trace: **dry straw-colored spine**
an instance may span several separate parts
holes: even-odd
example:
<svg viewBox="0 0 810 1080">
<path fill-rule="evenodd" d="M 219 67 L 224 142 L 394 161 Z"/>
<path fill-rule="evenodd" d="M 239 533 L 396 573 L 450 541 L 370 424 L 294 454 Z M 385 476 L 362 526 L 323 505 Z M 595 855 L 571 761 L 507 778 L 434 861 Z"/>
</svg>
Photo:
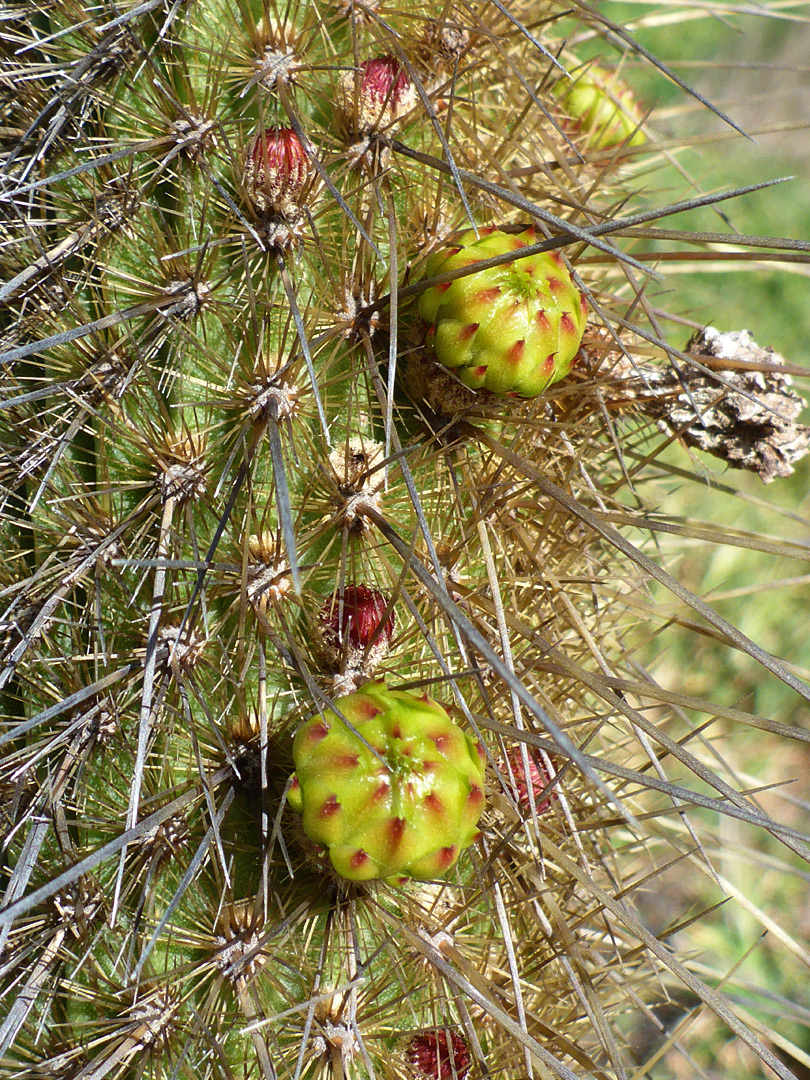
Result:
<svg viewBox="0 0 810 1080">
<path fill-rule="evenodd" d="M 627 90 L 608 93 L 623 122 L 601 112 L 597 135 L 567 111 L 559 80 L 583 77 L 598 42 L 601 64 L 662 68 L 626 31 L 586 4 L 268 0 L 33 0 L 4 12 L 0 451 L 3 900 L 0 918 L 2 1074 L 12 1078 L 513 1078 L 651 1076 L 668 1048 L 688 1062 L 690 1021 L 714 1015 L 753 1066 L 787 1079 L 803 1051 L 737 999 L 723 972 L 689 951 L 695 910 L 665 895 L 680 873 L 736 893 L 724 875 L 723 830 L 766 837 L 786 875 L 806 851 L 800 831 L 760 803 L 711 745 L 712 723 L 806 742 L 803 730 L 657 680 L 643 667 L 649 641 L 678 622 L 694 634 L 696 665 L 707 636 L 810 701 L 794 670 L 744 636 L 680 581 L 664 537 L 720 541 L 661 516 L 653 493 L 704 475 L 669 454 L 671 443 L 724 424 L 743 442 L 752 402 L 758 421 L 795 401 L 771 356 L 730 357 L 689 336 L 647 297 L 666 261 L 646 249 L 675 208 L 721 203 L 737 192 L 642 205 L 635 181 L 676 153 Z M 355 881 L 339 876 L 289 803 L 295 730 L 371 680 L 439 701 L 486 759 L 481 831 L 443 878 Z M 548 280 L 556 266 L 578 308 L 554 318 L 582 335 L 574 369 L 531 399 L 474 390 L 434 358 L 420 294 L 448 282 L 425 277 L 460 236 L 495 228 L 494 257 L 457 273 L 481 275 L 482 295 L 524 250 L 502 238 L 520 237 Z M 789 928 L 762 913 L 761 923 L 793 962 L 807 961 Z M 686 231 L 672 239 L 699 259 L 718 239 Z M 794 423 L 778 468 L 789 471 L 807 443 Z M 791 556 L 792 545 L 746 535 L 735 542 Z M 638 1042 L 643 1018 L 658 1026 L 652 1043 Z M 740 251 L 788 245 L 749 237 Z M 767 387 L 735 374 L 760 368 Z"/>
</svg>

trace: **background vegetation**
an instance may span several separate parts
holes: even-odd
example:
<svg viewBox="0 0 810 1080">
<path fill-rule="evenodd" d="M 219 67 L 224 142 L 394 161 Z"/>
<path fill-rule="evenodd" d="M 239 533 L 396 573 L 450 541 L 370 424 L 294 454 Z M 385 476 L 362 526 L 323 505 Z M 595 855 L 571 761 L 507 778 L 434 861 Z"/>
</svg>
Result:
<svg viewBox="0 0 810 1080">
<path fill-rule="evenodd" d="M 806 126 L 810 105 L 810 23 L 802 5 L 780 4 L 783 18 L 767 19 L 753 10 L 731 12 L 711 5 L 671 6 L 671 20 L 649 4 L 603 4 L 613 20 L 633 26 L 639 40 L 752 134 L 753 144 L 729 132 L 702 108 L 683 104 L 672 84 L 635 64 L 632 76 L 656 108 L 656 125 L 664 135 L 694 136 L 692 149 L 677 153 L 677 166 L 639 179 L 657 193 L 677 184 L 684 168 L 703 191 L 791 176 L 791 181 L 712 209 L 678 215 L 678 227 L 806 239 L 810 234 L 810 139 Z M 790 477 L 776 482 L 765 493 L 755 477 L 723 474 L 708 457 L 671 447 L 666 459 L 676 468 L 705 477 L 704 485 L 670 482 L 645 497 L 696 534 L 692 543 L 660 536 L 660 551 L 672 551 L 674 573 L 753 639 L 787 661 L 802 678 L 810 677 L 810 635 L 806 632 L 810 590 L 810 466 L 806 459 Z M 756 841 L 730 823 L 721 827 L 722 849 L 716 851 L 725 879 L 726 891 L 707 879 L 697 893 L 707 905 L 744 891 L 761 916 L 730 903 L 703 920 L 689 937 L 719 980 L 733 968 L 736 978 L 771 997 L 769 1005 L 760 998 L 753 1011 L 762 1028 L 792 1039 L 810 1055 L 810 989 L 805 956 L 785 961 L 762 922 L 769 919 L 787 928 L 799 943 L 810 943 L 810 874 L 802 859 L 784 859 L 774 843 Z M 761 345 L 773 347 L 789 363 L 810 367 L 810 277 L 807 266 L 750 261 L 687 266 L 656 301 L 686 318 L 715 325 L 721 331 L 748 328 Z M 809 728 L 807 705 L 769 679 L 764 681 L 746 657 L 717 646 L 710 634 L 696 642 L 689 613 L 654 587 L 654 601 L 691 627 L 652 642 L 650 671 L 662 684 L 699 697 L 714 692 L 725 704 Z M 771 789 L 759 799 L 806 831 L 810 825 L 810 757 L 806 746 L 788 746 L 778 737 L 737 729 L 722 722 L 710 724 L 705 734 L 708 757 L 716 754 L 749 788 Z M 693 1016 L 689 1034 L 699 1042 L 692 1061 L 672 1049 L 652 1075 L 688 1078 L 698 1063 L 707 1076 L 765 1077 L 761 1064 L 730 1041 L 706 1013 Z M 791 557 L 728 544 L 732 531 L 744 539 L 765 533 L 792 546 Z M 669 881 L 672 903 L 685 887 L 676 870 Z M 810 1058 L 790 1063 L 799 1076 L 810 1076 Z M 716 531 L 718 543 L 705 543 L 706 529 Z M 792 866 L 792 885 L 782 876 L 786 865 Z M 683 345 L 689 330 L 671 336 Z M 659 906 L 662 892 L 656 889 L 651 907 Z"/>
</svg>

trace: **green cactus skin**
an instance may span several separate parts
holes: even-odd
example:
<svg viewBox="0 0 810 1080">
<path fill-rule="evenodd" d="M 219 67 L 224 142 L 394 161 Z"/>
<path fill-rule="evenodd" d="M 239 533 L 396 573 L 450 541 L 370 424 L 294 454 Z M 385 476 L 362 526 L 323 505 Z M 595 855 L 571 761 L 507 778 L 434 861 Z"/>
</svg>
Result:
<svg viewBox="0 0 810 1080">
<path fill-rule="evenodd" d="M 380 681 L 335 701 L 335 705 L 369 745 L 365 745 L 333 711 L 307 721 L 296 733 L 293 752 L 296 769 L 288 796 L 289 802 L 303 817 L 303 831 L 314 842 L 327 848 L 336 873 L 351 881 L 405 877 L 427 879 L 444 875 L 477 835 L 477 824 L 484 807 L 484 748 L 458 727 L 439 703 L 424 695 L 390 690 Z"/>
<path fill-rule="evenodd" d="M 644 145 L 647 136 L 640 127 L 644 114 L 630 89 L 611 70 L 592 65 L 586 70 L 574 76 L 573 80 L 561 79 L 554 84 L 553 93 L 573 122 L 573 128 L 582 133 L 585 148 L 591 150 L 607 150 L 624 145 L 632 147 Z"/>
<path fill-rule="evenodd" d="M 587 319 L 587 301 L 573 283 L 562 258 L 556 252 L 534 254 L 427 289 L 420 296 L 418 311 L 427 324 L 426 345 L 440 363 L 451 369 L 467 387 L 531 399 L 568 374 L 579 349 Z M 489 228 L 463 233 L 454 246 L 436 253 L 427 262 L 426 277 L 430 277 L 469 266 L 476 262 L 521 249 L 537 240 L 533 226 L 517 234 Z"/>
</svg>

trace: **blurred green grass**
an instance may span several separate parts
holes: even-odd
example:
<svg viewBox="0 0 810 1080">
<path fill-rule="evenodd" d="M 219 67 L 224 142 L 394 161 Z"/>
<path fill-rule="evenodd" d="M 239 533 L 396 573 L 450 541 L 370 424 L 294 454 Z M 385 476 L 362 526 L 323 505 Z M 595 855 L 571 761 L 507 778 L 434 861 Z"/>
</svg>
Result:
<svg viewBox="0 0 810 1080">
<path fill-rule="evenodd" d="M 718 209 L 705 208 L 676 215 L 661 223 L 665 227 L 745 234 L 810 240 L 810 69 L 797 62 L 810 56 L 810 5 L 789 4 L 752 7 L 673 4 L 668 8 L 624 1 L 599 4 L 599 12 L 630 31 L 640 43 L 745 128 L 805 124 L 803 131 L 758 136 L 756 143 L 739 136 L 645 62 L 625 56 L 625 76 L 643 102 L 654 107 L 653 128 L 663 138 L 683 137 L 685 148 L 672 151 L 675 159 L 704 194 L 794 175 L 796 179 L 722 204 Z M 725 471 L 717 459 L 672 446 L 663 460 L 704 479 L 703 484 L 659 480 L 643 497 L 669 515 L 717 528 L 717 544 L 660 540 L 662 556 L 679 579 L 708 600 L 748 636 L 810 677 L 810 636 L 805 631 L 804 615 L 810 603 L 810 566 L 805 561 L 723 544 L 725 532 L 730 529 L 807 544 L 810 558 L 810 463 L 806 458 L 791 477 L 764 487 L 756 476 Z M 655 306 L 724 332 L 747 328 L 761 346 L 771 346 L 790 363 L 810 366 L 810 265 L 715 262 L 667 264 L 665 284 L 650 284 L 647 295 Z M 719 699 L 791 723 L 808 725 L 807 708 L 795 695 L 746 657 L 705 639 L 699 656 L 694 656 L 694 634 L 685 632 L 680 650 L 668 633 L 666 651 L 654 640 L 650 652 L 659 663 L 679 673 L 680 688 L 692 693 L 719 693 Z M 657 204 L 684 198 L 685 180 L 673 163 L 635 177 L 641 198 Z M 670 322 L 669 339 L 683 349 L 691 331 Z M 585 59 L 597 46 L 585 39 L 577 52 Z M 796 389 L 810 400 L 810 384 L 799 380 Z M 767 107 L 763 106 L 761 89 L 773 89 Z M 665 608 L 674 606 L 668 595 L 656 594 Z M 719 488 L 726 483 L 741 495 L 726 495 Z M 718 138 L 689 147 L 689 139 Z"/>
<path fill-rule="evenodd" d="M 755 133 L 750 140 L 740 135 L 643 60 L 625 56 L 622 69 L 642 102 L 654 109 L 653 128 L 663 138 L 699 139 L 701 143 L 673 152 L 679 166 L 689 174 L 701 192 L 708 193 L 793 177 L 786 183 L 726 202 L 719 207 L 679 214 L 662 223 L 666 227 L 810 240 L 810 137 L 807 126 L 810 109 L 810 7 L 797 4 L 774 4 L 755 7 L 673 4 L 661 25 L 661 5 L 623 2 L 598 4 L 599 12 L 630 31 L 640 43 L 747 132 Z M 722 330 L 749 328 L 760 345 L 772 347 L 790 362 L 810 366 L 810 266 L 750 262 L 747 266 L 717 263 L 669 274 L 669 293 L 653 290 L 651 294 L 672 312 Z M 638 186 L 654 200 L 683 198 L 684 180 L 673 165 L 639 177 Z M 584 59 L 597 52 L 596 42 L 584 41 L 578 51 Z M 620 55 L 605 58 L 617 62 Z"/>
<path fill-rule="evenodd" d="M 664 77 L 627 55 L 623 72 L 641 100 L 655 108 L 652 126 L 661 139 L 697 140 L 672 154 L 703 194 L 793 176 L 794 180 L 721 205 L 678 215 L 660 223 L 665 227 L 810 240 L 810 138 L 806 129 L 783 130 L 810 122 L 810 26 L 807 8 L 797 5 L 726 8 L 672 4 L 662 21 L 660 4 L 600 3 L 598 11 L 629 30 L 646 47 L 747 130 L 782 129 L 747 141 L 695 103 Z M 717 542 L 659 535 L 655 550 L 647 537 L 631 536 L 686 585 L 752 639 L 810 681 L 810 460 L 801 461 L 794 474 L 765 488 L 756 476 L 725 470 L 718 460 L 672 445 L 661 461 L 702 480 L 696 484 L 661 471 L 637 492 L 647 506 L 671 519 L 712 531 Z M 708 875 L 675 873 L 671 881 L 657 881 L 656 894 L 669 890 L 696 911 L 739 891 L 750 906 L 734 901 L 697 922 L 679 944 L 693 950 L 695 969 L 716 986 L 733 970 L 725 991 L 799 1077 L 810 1077 L 810 1022 L 810 977 L 802 943 L 810 939 L 810 877 L 807 863 L 771 838 L 732 821 L 717 821 L 709 857 L 724 879 L 722 889 Z M 773 347 L 789 363 L 810 366 L 810 266 L 751 262 L 744 264 L 708 262 L 667 268 L 666 285 L 652 285 L 647 293 L 654 306 L 722 331 L 748 329 L 760 345 Z M 688 629 L 671 626 L 646 646 L 646 664 L 657 681 L 672 689 L 808 730 L 808 705 L 744 653 Z M 724 761 L 726 778 L 742 789 L 788 784 L 757 798 L 764 809 L 802 831 L 810 830 L 807 784 L 810 762 L 807 744 L 716 720 L 689 747 L 714 768 Z M 704 1009 L 687 1019 L 689 1057 L 671 1048 L 649 1072 L 657 1080 L 679 1080 L 699 1076 L 762 1080 L 771 1074 Z M 673 163 L 634 177 L 642 199 L 654 204 L 684 198 L 684 177 Z M 807 557 L 790 558 L 726 543 L 731 531 L 807 547 Z M 700 619 L 656 585 L 649 590 L 662 613 L 700 625 Z M 683 349 L 691 331 L 670 322 L 669 340 Z M 684 713 L 684 721 L 697 727 L 710 719 L 705 713 Z M 775 941 L 782 932 L 798 945 L 789 955 Z M 796 389 L 810 400 L 810 383 L 798 379 Z M 586 39 L 578 51 L 584 60 L 592 47 Z"/>
</svg>

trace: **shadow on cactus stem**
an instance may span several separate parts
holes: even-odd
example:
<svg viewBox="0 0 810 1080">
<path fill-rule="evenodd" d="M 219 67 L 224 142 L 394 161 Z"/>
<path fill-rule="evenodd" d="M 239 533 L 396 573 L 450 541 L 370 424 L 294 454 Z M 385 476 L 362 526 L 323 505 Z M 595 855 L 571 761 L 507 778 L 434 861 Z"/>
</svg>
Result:
<svg viewBox="0 0 810 1080">
<path fill-rule="evenodd" d="M 806 888 L 806 803 L 785 784 L 806 766 L 805 672 L 702 595 L 693 553 L 750 551 L 758 566 L 806 558 L 801 515 L 745 485 L 806 468 L 795 366 L 712 311 L 695 323 L 660 306 L 684 262 L 701 276 L 718 256 L 810 262 L 809 242 L 677 227 L 680 212 L 721 213 L 761 183 L 705 193 L 688 182 L 689 147 L 633 89 L 634 75 L 648 68 L 735 131 L 737 125 L 601 11 L 524 3 L 190 0 L 116 4 L 13 0 L 3 20 L 0 338 L 0 737 L 2 1073 L 12 1078 L 373 1079 L 797 1075 L 809 1052 L 801 914 Z M 764 521 L 752 531 L 678 519 L 671 498 L 710 485 L 733 503 L 756 500 Z M 743 668 L 759 693 L 775 687 L 793 712 L 773 716 L 725 676 Z M 597 71 L 585 108 L 559 89 L 582 70 Z M 779 778 L 759 772 L 759 739 L 778 747 Z M 686 180 L 683 192 L 656 192 L 658 170 L 675 168 Z M 777 912 L 770 900 L 781 889 L 795 910 Z"/>
</svg>

